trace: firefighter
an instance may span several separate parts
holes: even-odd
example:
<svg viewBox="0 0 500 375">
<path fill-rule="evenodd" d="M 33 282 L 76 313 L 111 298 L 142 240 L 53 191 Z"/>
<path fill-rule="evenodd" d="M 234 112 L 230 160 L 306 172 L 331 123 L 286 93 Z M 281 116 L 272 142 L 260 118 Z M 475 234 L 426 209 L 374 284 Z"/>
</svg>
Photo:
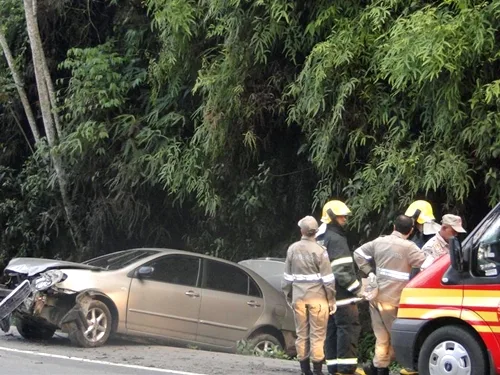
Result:
<svg viewBox="0 0 500 375">
<path fill-rule="evenodd" d="M 354 251 L 354 258 L 360 270 L 369 275 L 369 279 L 375 279 L 378 286 L 378 293 L 370 302 L 370 313 L 373 330 L 376 338 L 375 353 L 370 369 L 367 369 L 369 375 L 389 375 L 388 366 L 394 358 L 394 352 L 391 344 L 390 333 L 393 322 L 396 318 L 401 294 L 410 277 L 411 268 L 420 268 L 426 259 L 424 252 L 419 249 L 416 244 L 408 240 L 411 235 L 414 224 L 413 219 L 405 215 L 400 215 L 395 219 L 394 230 L 391 235 L 380 237 L 363 245 Z"/>
<path fill-rule="evenodd" d="M 421 249 L 428 239 L 436 233 L 441 228 L 435 221 L 432 205 L 428 201 L 422 200 L 417 200 L 410 204 L 405 213 L 406 216 L 412 217 L 415 221 L 415 228 L 410 239 L 412 241 Z"/>
<path fill-rule="evenodd" d="M 449 253 L 449 246 L 448 241 L 451 237 L 456 236 L 460 233 L 466 233 L 466 232 L 462 225 L 462 221 L 461 217 L 455 215 L 447 214 L 442 217 L 442 224 L 440 229 L 438 233 L 433 237 L 426 242 L 422 249 L 426 255 L 436 259 L 445 254 Z"/>
<path fill-rule="evenodd" d="M 345 227 L 347 217 L 351 212 L 344 202 L 333 200 L 324 204 L 321 221 L 326 227 L 323 234 L 317 238 L 319 243 L 326 248 L 336 282 L 336 292 L 337 302 L 348 302 L 345 300 L 354 300 L 361 292 L 362 285 L 358 279 L 352 255 L 347 242 Z M 329 374 L 357 374 L 358 352 L 358 343 L 361 330 L 358 307 L 353 303 L 337 307 L 337 312 L 329 317 L 325 345 L 326 362 Z"/>
<path fill-rule="evenodd" d="M 306 216 L 298 222 L 302 235 L 301 240 L 291 245 L 288 250 L 285 264 L 284 279 L 282 285 L 287 301 L 293 308 L 297 335 L 296 344 L 297 356 L 300 362 L 301 371 L 302 375 L 323 375 L 322 368 L 324 357 L 324 345 L 328 316 L 336 311 L 335 298 L 335 279 L 331 269 L 326 251 L 316 243 L 315 236 L 318 230 L 318 222 L 311 216 Z M 313 364 L 313 371 L 311 371 L 310 360 Z"/>
<path fill-rule="evenodd" d="M 414 228 L 412 236 L 409 238 L 421 249 L 427 241 L 436 233 L 439 231 L 440 227 L 435 221 L 432 205 L 428 201 L 422 200 L 418 200 L 411 203 L 404 215 L 414 218 Z M 418 372 L 409 368 L 404 368 L 400 371 L 400 375 L 418 375 Z M 413 269 L 410 276 L 410 279 L 414 277 L 419 271 L 419 269 Z M 427 263 L 431 263 L 432 259 L 429 258 Z"/>
</svg>

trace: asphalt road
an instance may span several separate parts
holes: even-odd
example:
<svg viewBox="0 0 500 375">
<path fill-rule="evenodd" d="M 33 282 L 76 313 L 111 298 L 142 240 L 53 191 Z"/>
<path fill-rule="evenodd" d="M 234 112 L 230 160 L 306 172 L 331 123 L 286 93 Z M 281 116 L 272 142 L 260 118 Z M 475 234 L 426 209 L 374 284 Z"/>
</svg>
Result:
<svg viewBox="0 0 500 375">
<path fill-rule="evenodd" d="M 108 344 L 100 348 L 91 348 L 87 349 L 74 347 L 64 335 L 58 333 L 50 340 L 39 342 L 31 342 L 20 337 L 13 326 L 8 334 L 0 333 L 0 374 L 31 375 L 35 374 L 66 375 L 122 374 L 153 375 L 169 374 L 176 375 L 249 375 L 296 374 L 300 371 L 297 361 L 291 361 L 204 351 L 192 349 L 171 347 L 144 342 L 135 342 L 118 339 L 111 340 Z"/>
<path fill-rule="evenodd" d="M 7 351 L 0 349 L 0 357 L 2 373 L 23 374 L 30 375 L 34 374 L 47 375 L 57 374 L 94 375 L 103 374 L 116 375 L 141 374 L 145 375 L 172 374 L 177 374 L 194 375 L 194 373 L 171 371 L 164 369 L 149 369 L 139 366 L 118 364 L 101 361 L 82 361 L 82 360 L 64 356 L 58 357 L 43 355 L 46 353 L 40 353 L 29 351 Z"/>
</svg>

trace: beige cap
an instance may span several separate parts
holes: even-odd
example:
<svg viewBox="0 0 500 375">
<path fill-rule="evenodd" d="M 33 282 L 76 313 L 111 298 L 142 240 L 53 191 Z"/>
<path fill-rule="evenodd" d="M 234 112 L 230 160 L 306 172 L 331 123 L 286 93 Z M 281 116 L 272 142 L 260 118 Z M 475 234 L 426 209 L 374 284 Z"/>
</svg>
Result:
<svg viewBox="0 0 500 375">
<path fill-rule="evenodd" d="M 457 232 L 462 233 L 466 233 L 466 231 L 462 226 L 462 220 L 460 216 L 458 216 L 450 214 L 447 214 L 442 216 L 442 225 L 447 225 L 451 227 Z"/>
<path fill-rule="evenodd" d="M 315 233 L 318 229 L 318 223 L 316 219 L 311 216 L 307 216 L 303 218 L 298 222 L 298 226 L 303 230 L 307 232 L 313 232 Z"/>
</svg>

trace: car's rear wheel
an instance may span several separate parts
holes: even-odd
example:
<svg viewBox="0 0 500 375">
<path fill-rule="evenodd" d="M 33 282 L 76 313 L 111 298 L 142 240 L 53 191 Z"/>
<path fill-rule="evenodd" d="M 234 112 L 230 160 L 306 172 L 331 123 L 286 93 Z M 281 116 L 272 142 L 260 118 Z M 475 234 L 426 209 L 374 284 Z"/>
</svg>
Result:
<svg viewBox="0 0 500 375">
<path fill-rule="evenodd" d="M 43 326 L 27 320 L 19 318 L 16 318 L 15 324 L 18 331 L 23 338 L 30 340 L 47 340 L 53 337 L 56 329 L 55 328 Z"/>
<path fill-rule="evenodd" d="M 112 319 L 111 314 L 107 306 L 102 301 L 94 300 L 89 304 L 89 308 L 86 317 L 88 326 L 87 328 L 83 327 L 80 328 L 74 327 L 67 333 L 72 343 L 82 347 L 99 347 L 106 343 L 110 335 L 112 327 Z"/>
<path fill-rule="evenodd" d="M 446 326 L 438 329 L 428 336 L 424 342 L 420 351 L 418 364 L 419 374 L 424 375 L 447 375 L 451 374 L 458 375 L 483 374 L 487 374 L 488 362 L 482 344 L 470 331 L 459 326 Z"/>
<path fill-rule="evenodd" d="M 270 334 L 265 333 L 261 333 L 253 336 L 248 340 L 248 344 L 254 355 L 259 356 L 267 357 L 271 357 L 278 353 L 283 351 L 283 347 L 279 339 L 274 336 Z"/>
</svg>

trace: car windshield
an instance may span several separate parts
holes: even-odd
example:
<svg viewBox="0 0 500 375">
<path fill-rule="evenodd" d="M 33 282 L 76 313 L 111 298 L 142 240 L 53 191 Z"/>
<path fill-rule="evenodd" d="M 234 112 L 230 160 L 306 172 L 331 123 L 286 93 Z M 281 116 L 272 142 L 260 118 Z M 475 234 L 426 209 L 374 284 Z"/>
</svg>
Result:
<svg viewBox="0 0 500 375">
<path fill-rule="evenodd" d="M 138 249 L 134 250 L 128 250 L 109 254 L 96 258 L 83 262 L 83 263 L 88 265 L 98 267 L 107 270 L 115 270 L 123 268 L 139 260 L 150 256 L 158 253 L 158 250 L 141 250 Z"/>
</svg>

